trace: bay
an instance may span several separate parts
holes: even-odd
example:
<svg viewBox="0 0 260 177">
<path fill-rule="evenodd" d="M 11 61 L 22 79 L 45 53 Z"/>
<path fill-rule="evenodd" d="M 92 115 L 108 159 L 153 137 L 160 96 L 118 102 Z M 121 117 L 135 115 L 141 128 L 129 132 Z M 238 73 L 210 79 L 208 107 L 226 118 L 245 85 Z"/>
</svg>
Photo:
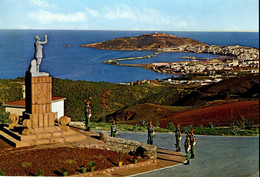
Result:
<svg viewBox="0 0 260 177">
<path fill-rule="evenodd" d="M 81 47 L 78 45 L 104 41 L 121 37 L 133 37 L 137 35 L 141 35 L 147 33 L 160 32 L 164 32 L 182 37 L 190 38 L 212 45 L 237 45 L 253 47 L 259 47 L 259 32 L 193 32 L 159 31 L 115 31 L 81 30 L 0 30 L 0 78 L 9 79 L 16 78 L 20 76 L 24 76 L 27 69 L 34 54 L 34 36 L 38 33 L 43 41 L 44 34 L 48 34 L 48 43 L 44 47 L 44 57 L 41 66 L 41 71 L 49 72 L 51 76 L 64 79 L 113 82 L 111 83 L 127 82 L 148 79 L 161 79 L 173 76 L 168 74 L 157 73 L 137 67 L 128 67 L 103 64 L 103 61 L 110 59 L 132 57 L 143 56 L 155 53 L 150 51 L 119 51 L 103 50 Z M 127 61 L 122 61 L 122 63 L 139 63 L 166 62 L 183 61 L 180 56 L 194 56 L 204 58 L 211 58 L 215 55 L 186 53 L 164 53 L 150 59 L 146 59 Z M 70 47 L 64 47 L 64 45 L 73 45 Z"/>
</svg>

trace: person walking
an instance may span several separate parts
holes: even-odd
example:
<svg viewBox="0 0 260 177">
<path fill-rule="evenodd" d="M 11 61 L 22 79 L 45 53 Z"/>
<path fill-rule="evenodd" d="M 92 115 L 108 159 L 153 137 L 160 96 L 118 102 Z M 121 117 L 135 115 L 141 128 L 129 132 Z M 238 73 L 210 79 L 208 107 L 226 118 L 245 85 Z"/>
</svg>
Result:
<svg viewBox="0 0 260 177">
<path fill-rule="evenodd" d="M 91 108 L 89 104 L 90 104 L 90 101 L 87 101 L 86 103 L 85 110 L 84 108 L 85 114 L 86 126 L 86 130 L 89 131 L 90 131 L 91 124 L 90 119 L 91 115 L 92 117 Z"/>
<path fill-rule="evenodd" d="M 148 138 L 147 143 L 152 145 L 153 144 L 153 140 L 154 132 L 155 134 L 154 128 L 152 124 L 152 121 L 149 121 L 148 128 L 147 127 L 148 131 Z"/>
<path fill-rule="evenodd" d="M 196 144 L 194 132 L 196 131 L 193 129 L 192 128 L 190 137 L 191 151 L 191 157 L 189 158 L 194 159 L 195 157 L 195 144 Z"/>
<path fill-rule="evenodd" d="M 182 136 L 180 128 L 180 124 L 178 124 L 177 127 L 177 129 L 175 133 L 176 143 L 176 151 L 179 152 L 181 148 L 181 144 L 180 144 Z"/>
<path fill-rule="evenodd" d="M 190 163 L 190 147 L 191 149 L 190 140 L 190 134 L 189 133 L 186 135 L 186 139 L 184 143 L 185 150 L 186 154 L 186 158 L 187 160 L 186 165 L 189 165 Z"/>
<path fill-rule="evenodd" d="M 111 137 L 116 137 L 117 131 L 116 123 L 114 119 L 113 122 L 111 126 Z"/>
</svg>

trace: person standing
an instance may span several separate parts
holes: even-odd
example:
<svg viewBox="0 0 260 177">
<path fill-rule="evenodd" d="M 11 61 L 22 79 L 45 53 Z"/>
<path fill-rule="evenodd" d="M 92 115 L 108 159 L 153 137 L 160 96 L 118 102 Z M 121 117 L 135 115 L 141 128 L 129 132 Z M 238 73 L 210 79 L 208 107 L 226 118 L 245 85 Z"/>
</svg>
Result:
<svg viewBox="0 0 260 177">
<path fill-rule="evenodd" d="M 147 143 L 152 145 L 153 144 L 153 140 L 154 132 L 155 134 L 154 128 L 152 124 L 152 121 L 149 121 L 148 128 L 148 138 Z"/>
<path fill-rule="evenodd" d="M 91 108 L 89 104 L 90 104 L 90 101 L 87 101 L 86 103 L 85 110 L 84 108 L 85 114 L 86 126 L 86 130 L 89 131 L 90 131 L 91 124 L 90 119 L 91 115 L 92 117 Z"/>
<path fill-rule="evenodd" d="M 117 129 L 116 124 L 114 119 L 113 122 L 111 126 L 111 137 L 116 137 L 117 131 Z"/>
<path fill-rule="evenodd" d="M 182 136 L 180 128 L 180 124 L 178 124 L 177 127 L 176 134 L 175 132 L 176 144 L 176 151 L 179 152 L 181 148 L 181 144 L 180 143 Z"/>
<path fill-rule="evenodd" d="M 196 144 L 194 132 L 196 131 L 193 129 L 192 128 L 190 137 L 191 151 L 191 157 L 189 158 L 194 159 L 195 157 L 195 144 Z"/>
<path fill-rule="evenodd" d="M 190 134 L 188 134 L 186 135 L 186 139 L 184 143 L 184 144 L 186 155 L 187 162 L 186 165 L 189 165 L 190 161 L 190 147 L 191 149 L 190 140 Z"/>
</svg>

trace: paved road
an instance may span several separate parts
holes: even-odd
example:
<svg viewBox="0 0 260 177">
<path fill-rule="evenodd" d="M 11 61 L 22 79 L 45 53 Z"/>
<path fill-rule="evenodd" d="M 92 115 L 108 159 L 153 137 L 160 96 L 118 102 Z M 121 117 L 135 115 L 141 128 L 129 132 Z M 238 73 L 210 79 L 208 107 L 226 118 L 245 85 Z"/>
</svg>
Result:
<svg viewBox="0 0 260 177">
<path fill-rule="evenodd" d="M 197 140 L 195 159 L 191 159 L 191 165 L 187 166 L 182 164 L 166 169 L 161 170 L 138 175 L 135 176 L 140 177 L 156 177 L 160 176 L 167 177 L 189 177 L 193 176 L 204 177 L 217 177 L 221 176 L 226 177 L 235 177 L 239 176 L 244 177 L 251 177 L 259 176 L 259 137 L 228 137 L 206 136 L 202 136 L 196 135 L 196 142 Z M 173 134 L 156 134 L 154 140 L 154 144 L 161 148 L 172 150 L 174 150 L 175 139 Z M 135 140 L 142 142 L 146 142 L 147 138 L 147 133 L 119 132 L 118 137 Z M 182 145 L 185 139 L 183 134 Z M 183 148 L 182 146 L 182 152 L 184 152 Z"/>
</svg>

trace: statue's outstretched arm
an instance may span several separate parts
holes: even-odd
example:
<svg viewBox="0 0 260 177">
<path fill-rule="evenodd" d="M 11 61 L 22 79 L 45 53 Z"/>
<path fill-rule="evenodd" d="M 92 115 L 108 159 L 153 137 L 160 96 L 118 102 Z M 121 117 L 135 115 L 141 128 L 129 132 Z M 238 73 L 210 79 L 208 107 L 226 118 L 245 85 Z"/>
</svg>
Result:
<svg viewBox="0 0 260 177">
<path fill-rule="evenodd" d="M 46 33 L 44 36 L 45 37 L 45 41 L 39 41 L 40 44 L 46 44 L 48 42 Z"/>
</svg>

